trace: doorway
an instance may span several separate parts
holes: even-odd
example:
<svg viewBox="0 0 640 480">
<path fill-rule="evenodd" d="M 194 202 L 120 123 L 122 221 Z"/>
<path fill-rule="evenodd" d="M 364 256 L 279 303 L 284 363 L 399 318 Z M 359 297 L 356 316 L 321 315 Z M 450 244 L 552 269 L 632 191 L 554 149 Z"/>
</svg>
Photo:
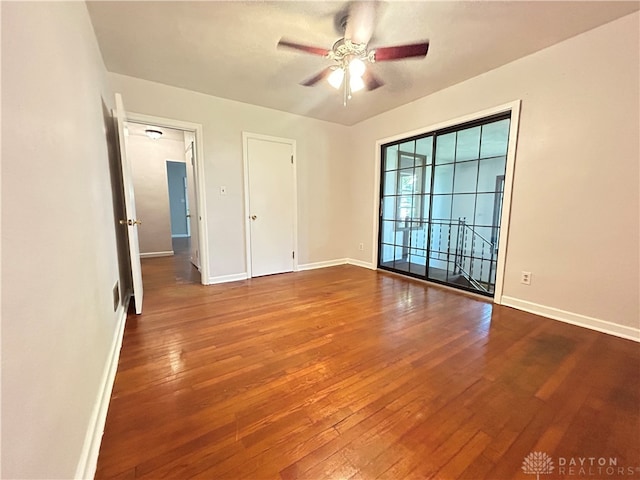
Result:
<svg viewBox="0 0 640 480">
<path fill-rule="evenodd" d="M 297 207 L 295 157 L 295 141 L 286 139 L 243 132 L 243 149 L 245 196 L 247 273 L 249 277 L 254 277 L 289 272 L 297 270 L 296 246 L 297 242 Z"/>
<path fill-rule="evenodd" d="M 202 127 L 196 124 L 137 114 L 127 114 L 127 126 L 137 206 L 142 223 L 139 230 L 140 236 L 141 257 L 173 256 L 177 274 L 176 279 L 182 281 L 196 281 L 205 285 L 209 283 L 207 255 L 205 204 L 202 167 L 199 157 L 202 140 Z M 180 219 L 173 220 L 171 198 L 170 190 L 177 190 L 181 190 L 178 200 L 183 209 L 181 232 L 173 231 Z M 170 171 L 178 169 L 182 171 L 179 185 L 169 186 Z M 153 132 L 153 138 L 149 138 L 149 130 Z"/>
<path fill-rule="evenodd" d="M 171 235 L 172 238 L 189 238 L 191 235 L 189 221 L 188 223 L 189 213 L 187 175 L 186 162 L 180 162 L 172 160 L 167 160 L 166 165 L 170 215 Z"/>
</svg>

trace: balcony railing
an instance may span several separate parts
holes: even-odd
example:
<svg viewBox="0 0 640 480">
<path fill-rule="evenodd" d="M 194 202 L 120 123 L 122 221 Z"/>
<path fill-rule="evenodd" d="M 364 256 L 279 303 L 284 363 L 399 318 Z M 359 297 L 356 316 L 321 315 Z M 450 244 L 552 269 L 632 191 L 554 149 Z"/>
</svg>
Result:
<svg viewBox="0 0 640 480">
<path fill-rule="evenodd" d="M 495 284 L 492 280 L 495 273 L 494 268 L 494 262 L 497 252 L 497 248 L 495 244 L 477 232 L 473 226 L 466 223 L 466 217 L 458 218 L 458 225 L 454 261 L 455 268 L 457 273 L 461 274 L 477 289 L 487 293 L 491 293 Z M 488 259 L 488 272 L 483 275 L 483 270 L 486 263 Z M 476 266 L 474 273 L 474 266 L 479 265 L 479 270 Z M 483 281 L 486 277 L 487 281 Z"/>
<path fill-rule="evenodd" d="M 455 219 L 432 219 L 431 225 L 425 221 L 406 219 L 402 227 L 397 228 L 396 232 L 402 236 L 402 260 L 408 263 L 426 265 L 428 250 L 429 275 L 432 279 L 439 275 L 438 280 L 465 286 L 487 294 L 492 294 L 495 286 L 495 272 L 497 256 L 497 245 L 477 231 L 492 228 L 491 237 L 497 234 L 496 227 L 480 227 L 467 223 L 465 216 Z"/>
</svg>

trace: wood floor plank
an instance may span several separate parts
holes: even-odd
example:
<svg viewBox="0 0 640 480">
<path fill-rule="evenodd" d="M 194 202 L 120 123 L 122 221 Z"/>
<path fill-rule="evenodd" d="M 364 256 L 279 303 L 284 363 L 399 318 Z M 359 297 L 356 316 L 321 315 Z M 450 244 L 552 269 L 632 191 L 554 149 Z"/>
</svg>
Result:
<svg viewBox="0 0 640 480">
<path fill-rule="evenodd" d="M 529 478 L 521 469 L 523 458 L 533 450 L 554 456 L 612 456 L 627 464 L 640 458 L 640 350 L 638 344 L 493 304 L 489 301 L 381 272 L 346 266 L 270 276 L 208 287 L 197 284 L 198 274 L 188 263 L 186 251 L 175 256 L 143 260 L 145 314 L 128 318 L 95 478 L 320 479 L 492 479 Z"/>
</svg>

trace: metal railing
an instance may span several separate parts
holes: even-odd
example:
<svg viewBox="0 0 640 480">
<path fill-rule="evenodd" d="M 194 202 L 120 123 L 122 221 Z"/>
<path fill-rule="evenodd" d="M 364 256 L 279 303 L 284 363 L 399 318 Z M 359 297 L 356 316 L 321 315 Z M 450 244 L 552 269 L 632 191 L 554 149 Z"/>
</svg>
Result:
<svg viewBox="0 0 640 480">
<path fill-rule="evenodd" d="M 447 282 L 457 283 L 455 279 L 448 278 L 451 273 L 455 276 L 463 277 L 471 288 L 483 293 L 492 294 L 495 284 L 495 263 L 497 256 L 497 244 L 488 239 L 476 230 L 477 226 L 466 222 L 466 217 L 434 219 L 430 222 L 424 220 L 405 218 L 401 226 L 395 228 L 397 232 L 402 232 L 401 249 L 401 257 L 403 261 L 411 263 L 411 258 L 422 257 L 425 265 L 429 263 L 429 268 L 440 269 L 430 263 L 432 260 L 443 264 L 441 270 L 450 272 L 446 274 Z M 449 267 L 453 266 L 453 273 Z"/>
<path fill-rule="evenodd" d="M 454 259 L 454 265 L 457 273 L 463 275 L 475 288 L 487 293 L 491 293 L 492 280 L 494 261 L 497 252 L 496 245 L 477 232 L 473 225 L 467 224 L 465 216 L 458 219 L 458 226 Z M 487 282 L 483 281 L 483 270 L 486 259 L 489 261 L 489 269 L 487 275 Z M 479 270 L 474 277 L 474 260 L 480 260 L 479 264 L 480 266 Z M 469 269 L 465 268 L 465 260 L 469 259 Z"/>
</svg>

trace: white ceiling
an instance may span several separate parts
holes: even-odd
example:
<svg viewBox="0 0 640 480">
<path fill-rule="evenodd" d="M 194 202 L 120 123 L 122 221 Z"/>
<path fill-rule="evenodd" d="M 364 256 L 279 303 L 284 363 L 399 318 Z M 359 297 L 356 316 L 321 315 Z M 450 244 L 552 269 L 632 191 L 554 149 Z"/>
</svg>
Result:
<svg viewBox="0 0 640 480">
<path fill-rule="evenodd" d="M 637 0 L 628 2 L 606 1 L 465 1 L 387 2 L 381 5 L 378 23 L 369 47 L 404 44 L 429 39 L 430 49 L 427 58 L 374 64 L 370 67 L 387 84 L 375 91 L 355 93 L 347 108 L 343 107 L 341 93 L 323 82 L 314 87 L 304 87 L 298 84 L 332 63 L 327 59 L 294 51 L 275 49 L 280 37 L 328 48 L 340 37 L 334 26 L 336 14 L 345 9 L 347 2 L 303 1 L 268 2 L 228 1 L 176 2 L 172 1 L 88 1 L 88 7 L 107 69 L 114 72 L 213 95 L 347 125 L 353 124 L 495 68 L 637 10 L 640 4 Z"/>
</svg>

